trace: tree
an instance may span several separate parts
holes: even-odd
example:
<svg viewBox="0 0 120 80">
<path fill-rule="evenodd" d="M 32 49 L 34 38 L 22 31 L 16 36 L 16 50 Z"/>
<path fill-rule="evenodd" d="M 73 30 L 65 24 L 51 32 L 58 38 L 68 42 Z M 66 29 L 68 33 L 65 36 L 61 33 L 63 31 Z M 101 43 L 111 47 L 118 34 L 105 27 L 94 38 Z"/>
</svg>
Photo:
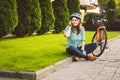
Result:
<svg viewBox="0 0 120 80">
<path fill-rule="evenodd" d="M 55 24 L 54 30 L 55 28 L 55 33 L 59 33 L 60 32 L 68 25 L 69 21 L 69 12 L 67 7 L 67 3 L 66 0 L 56 0 L 54 1 L 53 2 L 53 7 L 55 18 L 56 18 L 55 22 L 54 26 Z"/>
<path fill-rule="evenodd" d="M 119 18 L 120 20 L 120 1 L 119 0 L 115 0 L 116 6 L 116 14 L 117 18 Z"/>
<path fill-rule="evenodd" d="M 26 35 L 30 35 L 29 36 L 33 34 L 33 33 L 39 29 L 40 29 L 41 25 L 41 16 L 42 18 L 41 13 L 40 5 L 38 0 L 17 0 L 18 6 L 18 12 L 19 18 L 19 22 L 16 28 L 15 27 L 15 31 L 12 33 L 14 34 L 18 37 L 22 37 Z"/>
<path fill-rule="evenodd" d="M 53 13 L 53 10 L 51 0 L 39 0 L 40 2 L 41 9 L 42 15 L 42 25 L 40 29 L 37 33 L 39 34 L 43 34 L 50 30 L 54 28 L 55 17 Z"/>
<path fill-rule="evenodd" d="M 115 11 L 108 11 L 107 16 L 107 18 L 109 22 L 109 24 L 114 20 L 115 16 Z M 116 7 L 115 1 L 114 0 L 110 0 L 107 5 L 107 10 L 111 9 L 115 9 Z"/>
<path fill-rule="evenodd" d="M 16 26 L 18 22 L 17 6 L 16 0 L 0 0 L 0 37 L 1 37 L 7 34 L 12 32 Z"/>
<path fill-rule="evenodd" d="M 106 10 L 107 6 L 106 6 L 109 1 L 110 0 L 98 0 L 98 3 L 100 7 L 100 9 Z"/>
<path fill-rule="evenodd" d="M 67 0 L 67 6 L 69 10 L 70 14 L 72 14 L 74 12 L 80 13 L 80 0 Z"/>
</svg>

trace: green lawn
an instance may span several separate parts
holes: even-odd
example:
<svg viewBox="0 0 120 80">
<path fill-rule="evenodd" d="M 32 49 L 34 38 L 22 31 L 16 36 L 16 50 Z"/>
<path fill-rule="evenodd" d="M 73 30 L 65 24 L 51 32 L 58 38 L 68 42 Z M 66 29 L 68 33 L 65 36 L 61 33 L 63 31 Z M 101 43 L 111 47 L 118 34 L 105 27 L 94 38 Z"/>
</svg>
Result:
<svg viewBox="0 0 120 80">
<path fill-rule="evenodd" d="M 65 51 L 65 44 L 67 39 L 63 36 L 63 34 L 48 34 L 46 35 L 36 36 L 21 38 L 14 38 L 0 39 L 0 70 L 8 70 L 25 71 L 35 71 L 43 68 L 49 65 L 59 61 L 66 58 L 68 56 Z M 86 36 L 87 42 L 85 43 L 90 43 L 94 32 L 86 32 Z M 112 38 L 116 36 L 120 35 L 120 32 L 108 32 L 108 38 Z"/>
</svg>

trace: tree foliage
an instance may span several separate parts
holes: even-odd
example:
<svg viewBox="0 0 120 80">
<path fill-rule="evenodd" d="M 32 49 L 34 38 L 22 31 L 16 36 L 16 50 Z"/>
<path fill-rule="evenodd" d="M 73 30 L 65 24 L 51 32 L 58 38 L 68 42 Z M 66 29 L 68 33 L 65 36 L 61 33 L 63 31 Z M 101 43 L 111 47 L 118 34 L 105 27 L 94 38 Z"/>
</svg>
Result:
<svg viewBox="0 0 120 80">
<path fill-rule="evenodd" d="M 16 0 L 0 0 L 0 37 L 1 37 L 7 34 L 12 32 L 16 26 L 18 22 L 17 6 Z"/>
<path fill-rule="evenodd" d="M 56 33 L 59 33 L 60 32 L 68 25 L 69 21 L 69 12 L 67 7 L 67 3 L 66 0 L 56 0 L 54 1 L 53 2 L 53 7 L 55 18 L 56 18 L 55 22 L 54 26 L 55 24 L 55 28 L 54 28 Z"/>
<path fill-rule="evenodd" d="M 40 34 L 43 34 L 50 30 L 54 28 L 55 17 L 53 13 L 53 10 L 51 0 L 39 0 L 40 2 L 41 9 L 42 15 L 42 24 L 40 30 L 36 33 Z"/>
<path fill-rule="evenodd" d="M 100 7 L 100 9 L 106 10 L 107 8 L 107 6 L 106 6 L 109 1 L 110 0 L 98 0 L 98 3 Z"/>
<path fill-rule="evenodd" d="M 80 0 L 67 0 L 67 6 L 69 10 L 70 14 L 72 14 L 74 12 L 80 13 Z"/>
<path fill-rule="evenodd" d="M 26 35 L 30 35 L 29 36 L 31 35 L 37 30 L 41 27 L 41 12 L 40 5 L 38 0 L 17 0 L 18 6 L 18 12 L 19 18 L 19 22 L 16 28 L 15 27 L 15 31 L 12 33 L 14 34 L 18 37 L 22 37 Z"/>
<path fill-rule="evenodd" d="M 115 0 L 116 6 L 116 14 L 117 18 L 119 18 L 120 20 L 120 0 Z"/>
<path fill-rule="evenodd" d="M 110 24 L 114 19 L 115 17 L 115 11 L 108 11 L 107 16 L 107 18 Z M 107 10 L 111 9 L 115 9 L 116 7 L 115 1 L 114 0 L 110 0 L 107 4 Z"/>
</svg>

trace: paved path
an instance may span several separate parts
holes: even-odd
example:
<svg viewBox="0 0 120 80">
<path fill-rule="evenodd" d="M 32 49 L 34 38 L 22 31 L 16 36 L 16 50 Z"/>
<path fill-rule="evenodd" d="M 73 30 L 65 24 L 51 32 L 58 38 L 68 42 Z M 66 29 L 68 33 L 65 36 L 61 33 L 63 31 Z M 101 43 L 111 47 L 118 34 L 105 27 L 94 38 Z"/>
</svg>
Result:
<svg viewBox="0 0 120 80">
<path fill-rule="evenodd" d="M 101 56 L 95 61 L 87 61 L 83 60 L 78 62 L 74 62 L 57 71 L 50 75 L 45 77 L 42 79 L 40 80 L 120 80 L 120 36 L 119 38 L 111 40 L 110 42 L 109 40 L 109 46 L 111 50 L 107 49 L 108 50 L 105 50 L 104 54 Z"/>
</svg>

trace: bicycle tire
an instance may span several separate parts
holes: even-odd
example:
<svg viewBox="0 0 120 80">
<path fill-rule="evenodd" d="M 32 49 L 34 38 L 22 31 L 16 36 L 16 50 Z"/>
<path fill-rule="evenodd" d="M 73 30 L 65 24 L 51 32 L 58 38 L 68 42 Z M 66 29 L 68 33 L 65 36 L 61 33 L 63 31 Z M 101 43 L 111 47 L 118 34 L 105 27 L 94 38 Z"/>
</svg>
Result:
<svg viewBox="0 0 120 80">
<path fill-rule="evenodd" d="M 92 43 L 97 43 L 98 45 L 98 47 L 91 53 L 95 56 L 98 57 L 102 55 L 106 47 L 107 41 L 107 33 L 105 29 L 102 29 L 98 30 L 103 32 L 103 35 L 102 40 L 98 41 L 100 40 L 96 41 L 95 37 L 96 39 L 97 32 L 95 33 L 92 39 Z"/>
</svg>

